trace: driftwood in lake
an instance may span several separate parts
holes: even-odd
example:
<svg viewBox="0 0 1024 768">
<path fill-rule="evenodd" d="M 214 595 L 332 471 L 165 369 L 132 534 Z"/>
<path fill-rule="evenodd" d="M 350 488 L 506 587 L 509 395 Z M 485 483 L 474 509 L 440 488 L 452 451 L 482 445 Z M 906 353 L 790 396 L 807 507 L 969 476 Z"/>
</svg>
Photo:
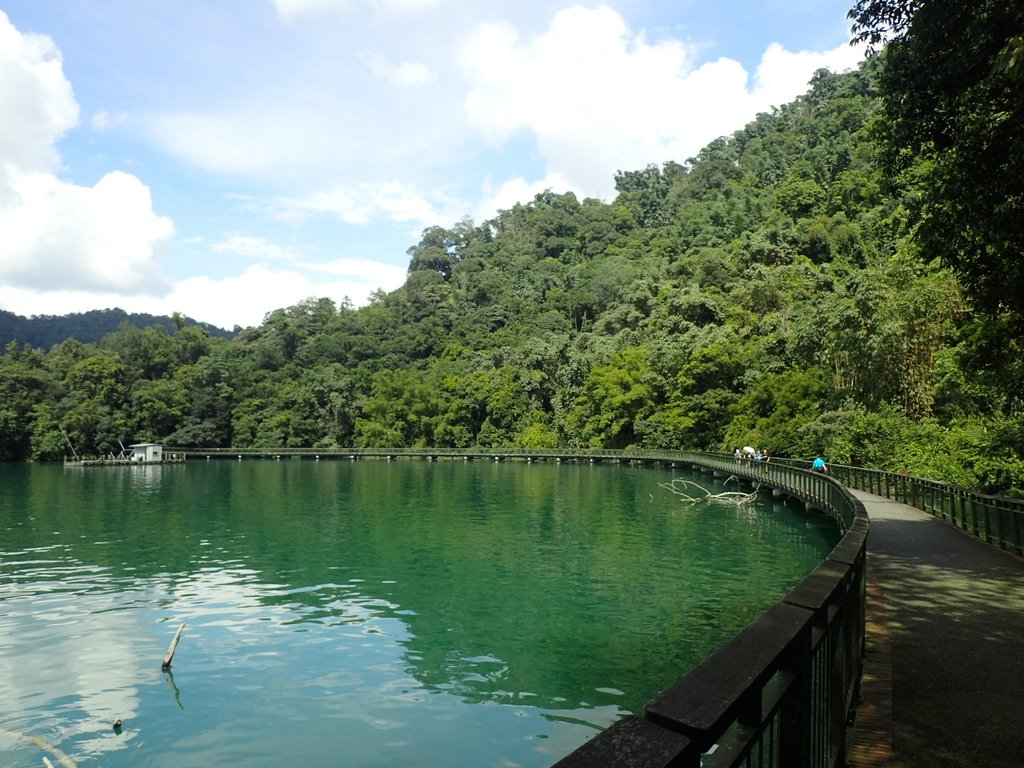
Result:
<svg viewBox="0 0 1024 768">
<path fill-rule="evenodd" d="M 740 491 L 727 491 L 714 494 L 693 481 L 677 478 L 668 483 L 659 483 L 659 486 L 682 498 L 685 502 L 696 503 L 706 501 L 712 503 L 724 503 L 739 506 L 753 502 L 757 496 L 757 489 L 748 494 Z M 702 495 L 691 496 L 690 494 L 699 491 Z M 676 486 L 681 483 L 681 487 Z"/>
<path fill-rule="evenodd" d="M 182 632 L 185 627 L 183 622 L 179 627 L 174 637 L 169 646 L 162 663 L 162 669 L 166 670 L 170 667 Z"/>
<path fill-rule="evenodd" d="M 41 738 L 33 735 L 19 734 L 1 729 L 8 734 L 12 734 L 21 738 L 34 744 L 57 759 L 58 763 L 64 768 L 78 768 L 75 762 L 65 753 L 57 747 L 50 744 Z M 52 768 L 53 764 L 45 754 L 43 757 L 44 764 Z"/>
</svg>

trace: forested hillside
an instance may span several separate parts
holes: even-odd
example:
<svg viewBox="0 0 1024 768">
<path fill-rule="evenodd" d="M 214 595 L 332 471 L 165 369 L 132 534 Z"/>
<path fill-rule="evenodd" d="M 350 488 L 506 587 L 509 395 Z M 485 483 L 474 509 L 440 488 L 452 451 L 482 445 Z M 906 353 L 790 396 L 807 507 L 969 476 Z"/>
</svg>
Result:
<svg viewBox="0 0 1024 768">
<path fill-rule="evenodd" d="M 696 158 L 616 174 L 617 197 L 610 203 L 547 192 L 486 222 L 430 227 L 411 249 L 406 285 L 358 310 L 317 297 L 273 313 L 229 342 L 195 327 L 138 329 L 125 326 L 96 345 L 65 340 L 48 352 L 10 344 L 0 359 L 0 457 L 56 459 L 66 451 L 58 426 L 66 428 L 80 453 L 106 452 L 122 441 L 160 440 L 174 446 L 584 446 L 725 449 L 754 444 L 780 456 L 810 457 L 822 451 L 830 460 L 900 470 L 1002 493 L 1024 493 L 1021 339 L 1004 313 L 985 311 L 960 275 L 923 253 L 912 233 L 925 188 L 924 165 L 907 164 L 899 177 L 884 172 L 878 56 L 850 74 L 817 73 L 805 95 L 704 148 Z"/>
<path fill-rule="evenodd" d="M 62 315 L 49 315 L 25 317 L 0 309 L 0 348 L 13 341 L 20 345 L 28 345 L 45 350 L 62 341 L 72 338 L 82 342 L 100 342 L 105 335 L 119 329 L 124 322 L 141 329 L 156 325 L 163 327 L 166 331 L 173 332 L 178 324 L 198 325 L 214 336 L 230 339 L 239 329 L 227 331 L 206 323 L 200 323 L 190 318 L 178 316 L 170 317 L 139 313 L 129 313 L 117 308 Z"/>
</svg>

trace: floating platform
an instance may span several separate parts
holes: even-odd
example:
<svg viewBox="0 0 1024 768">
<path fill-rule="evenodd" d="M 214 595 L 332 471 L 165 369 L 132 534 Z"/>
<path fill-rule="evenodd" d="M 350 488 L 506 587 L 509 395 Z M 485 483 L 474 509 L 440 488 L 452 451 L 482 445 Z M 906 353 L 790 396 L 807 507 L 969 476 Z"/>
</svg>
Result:
<svg viewBox="0 0 1024 768">
<path fill-rule="evenodd" d="M 117 458 L 90 459 L 78 460 L 65 460 L 64 466 L 85 467 L 112 466 L 147 466 L 173 464 L 183 464 L 187 461 L 185 452 L 164 452 L 160 460 L 149 460 Z"/>
<path fill-rule="evenodd" d="M 65 460 L 65 467 L 151 467 L 155 465 L 168 464 L 185 464 L 185 454 L 177 454 L 171 455 L 165 454 L 163 460 L 150 462 L 144 461 L 129 461 L 126 459 L 97 459 Z"/>
</svg>

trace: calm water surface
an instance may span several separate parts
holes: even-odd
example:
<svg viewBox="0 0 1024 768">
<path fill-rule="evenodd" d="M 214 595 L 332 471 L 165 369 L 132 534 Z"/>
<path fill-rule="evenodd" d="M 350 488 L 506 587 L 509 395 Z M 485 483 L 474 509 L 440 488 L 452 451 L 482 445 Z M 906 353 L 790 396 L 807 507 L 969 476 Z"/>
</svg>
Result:
<svg viewBox="0 0 1024 768">
<path fill-rule="evenodd" d="M 673 478 L 673 470 L 617 466 L 402 461 L 292 462 L 196 462 L 181 466 L 70 469 L 45 465 L 0 465 L 0 765 L 38 767 L 58 749 L 78 766 L 547 766 L 675 680 L 803 578 L 835 544 L 839 535 L 826 519 L 768 502 L 742 508 L 686 504 L 657 485 Z M 179 623 L 187 623 L 170 675 L 160 671 L 160 661 Z"/>
</svg>

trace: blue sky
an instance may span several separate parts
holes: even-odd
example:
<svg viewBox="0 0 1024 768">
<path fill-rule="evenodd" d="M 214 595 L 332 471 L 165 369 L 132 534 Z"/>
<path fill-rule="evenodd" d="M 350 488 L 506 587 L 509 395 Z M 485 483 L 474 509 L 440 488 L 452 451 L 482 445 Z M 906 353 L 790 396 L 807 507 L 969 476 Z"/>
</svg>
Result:
<svg viewBox="0 0 1024 768">
<path fill-rule="evenodd" d="M 849 69 L 863 54 L 849 47 L 848 0 L 679 0 L 632 0 L 579 5 L 541 0 L 135 0 L 0 0 L 0 265 L 0 308 L 23 314 L 56 314 L 110 307 L 161 314 L 177 311 L 223 327 L 256 325 L 266 313 L 316 295 L 363 304 L 371 291 L 400 286 L 408 263 L 407 251 L 427 225 L 450 226 L 466 216 L 478 223 L 545 189 L 611 200 L 614 172 L 691 157 L 712 139 L 739 129 L 756 115 L 800 95 L 816 68 Z"/>
</svg>

